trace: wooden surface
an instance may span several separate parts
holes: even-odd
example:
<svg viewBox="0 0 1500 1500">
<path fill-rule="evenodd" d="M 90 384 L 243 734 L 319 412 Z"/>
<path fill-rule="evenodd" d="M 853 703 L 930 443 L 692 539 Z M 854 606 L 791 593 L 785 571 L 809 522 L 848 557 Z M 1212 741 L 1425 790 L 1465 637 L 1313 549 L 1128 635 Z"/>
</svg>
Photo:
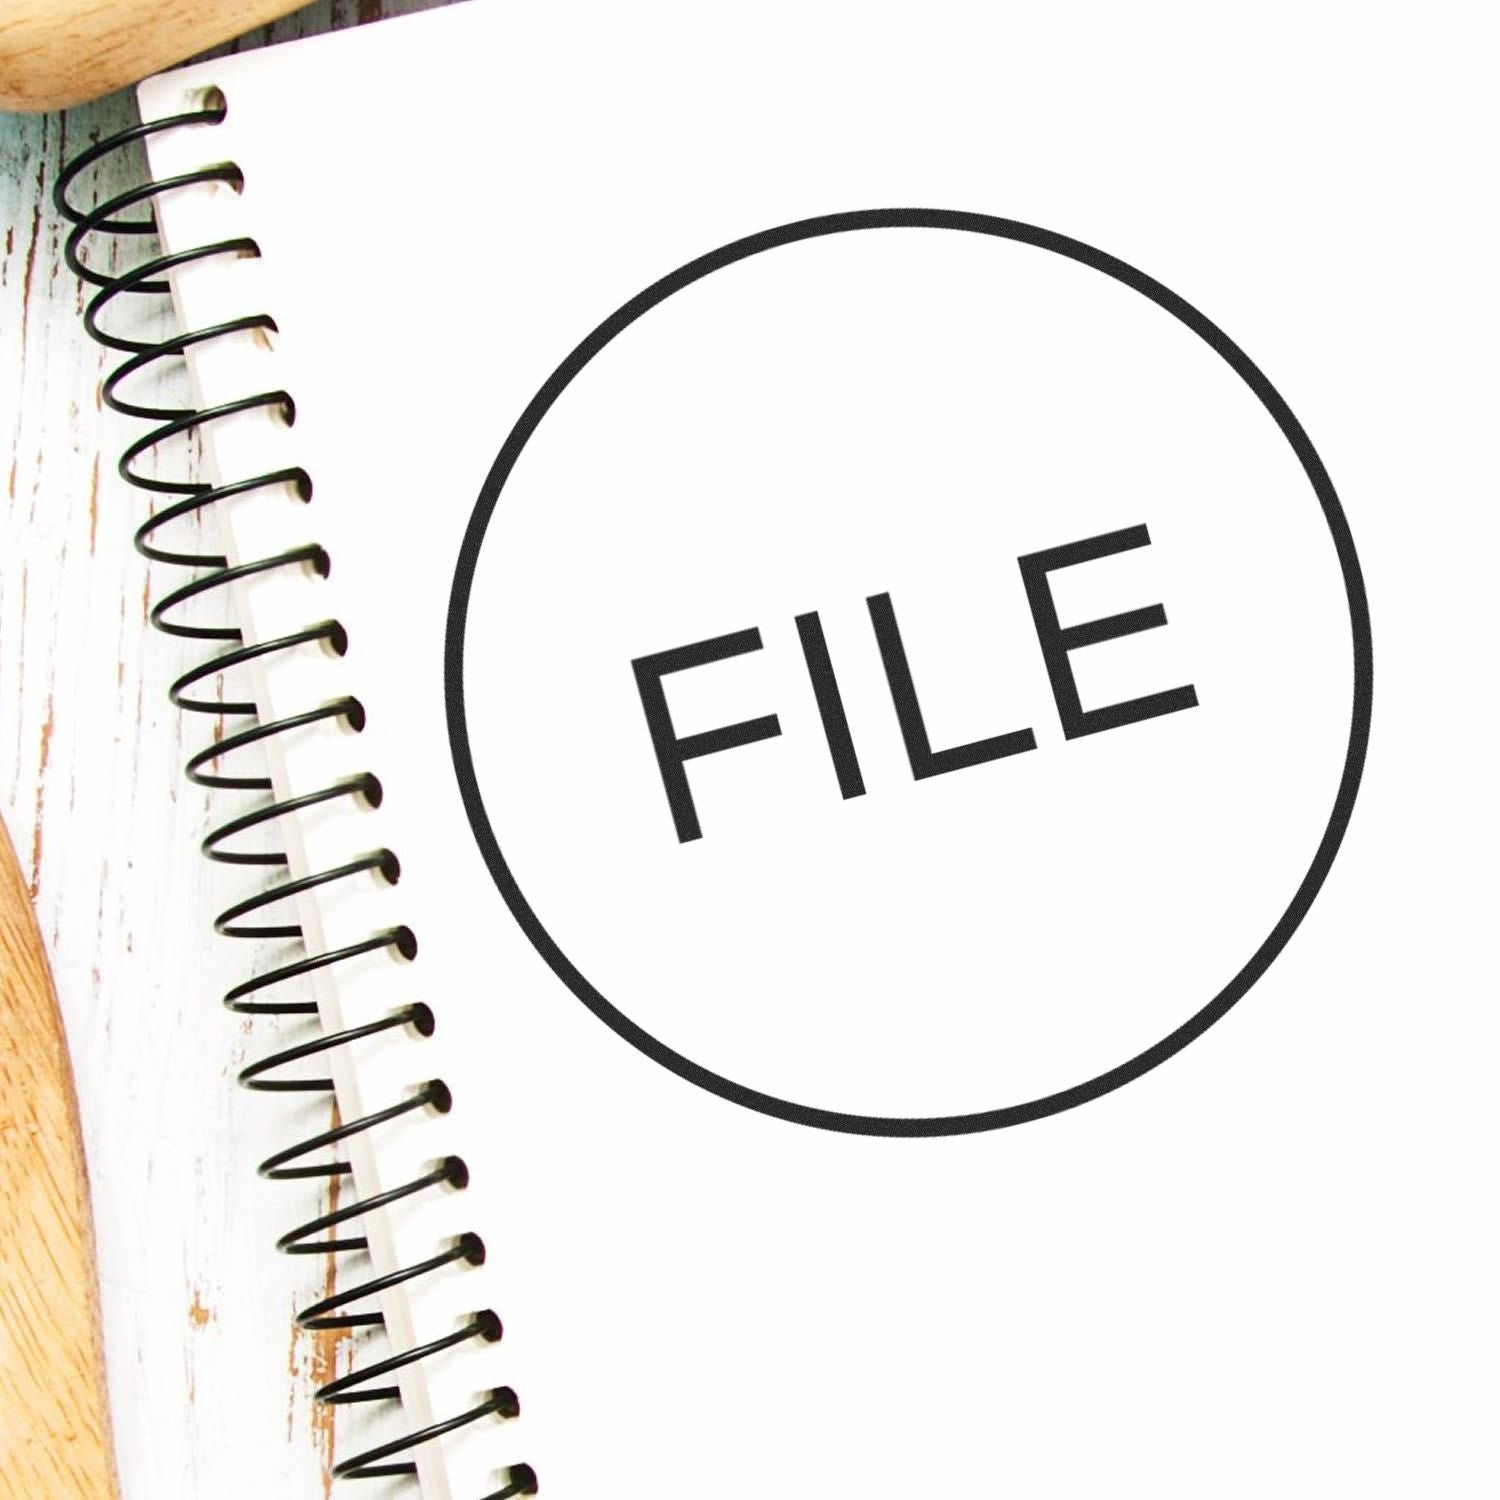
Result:
<svg viewBox="0 0 1500 1500">
<path fill-rule="evenodd" d="M 11 0 L 0 20 L 0 110 L 53 110 L 95 98 L 181 61 L 184 57 L 223 42 L 294 8 L 294 0 Z"/>
<path fill-rule="evenodd" d="M 296 1331 L 291 1313 L 326 1289 L 320 1257 L 277 1257 L 274 1237 L 319 1207 L 310 1186 L 259 1182 L 253 1165 L 272 1150 L 327 1123 L 327 1102 L 313 1095 L 291 1104 L 235 1088 L 235 1071 L 275 1045 L 276 1023 L 238 1021 L 219 1004 L 257 946 L 214 937 L 210 917 L 244 888 L 244 875 L 206 864 L 195 848 L 211 817 L 210 796 L 185 784 L 180 766 L 206 726 L 184 726 L 166 700 L 167 683 L 194 658 L 190 644 L 149 631 L 144 617 L 165 587 L 130 547 L 143 499 L 114 477 L 114 460 L 139 425 L 99 408 L 98 383 L 109 364 L 79 326 L 84 297 L 63 261 L 63 230 L 50 205 L 50 186 L 63 159 L 134 119 L 133 96 L 122 93 L 60 115 L 0 116 L 0 659 L 0 802 L 51 960 L 74 1068 L 93 1197 L 109 1390 L 123 1500 L 324 1496 L 333 1448 L 359 1440 L 312 1407 L 310 1390 L 346 1365 L 348 1341 Z M 418 0 L 316 5 L 243 42 L 246 46 L 424 7 Z M 114 166 L 100 188 L 120 189 L 140 170 L 137 159 Z M 411 1492 L 376 1482 L 357 1486 L 361 1500 Z M 403 215 L 386 204 L 370 221 L 398 225 Z"/>
<path fill-rule="evenodd" d="M 68 1056 L 47 960 L 25 882 L 4 828 L 0 826 L 0 1264 L 7 1272 L 0 1284 L 0 1491 L 39 1500 L 108 1500 L 116 1492 L 104 1380 L 88 1191 Z"/>
</svg>

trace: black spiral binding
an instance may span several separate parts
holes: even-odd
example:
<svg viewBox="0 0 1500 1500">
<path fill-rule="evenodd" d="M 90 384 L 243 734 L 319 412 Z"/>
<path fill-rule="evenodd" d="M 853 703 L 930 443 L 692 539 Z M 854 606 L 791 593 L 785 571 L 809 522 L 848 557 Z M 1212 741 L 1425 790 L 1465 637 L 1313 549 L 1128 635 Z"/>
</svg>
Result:
<svg viewBox="0 0 1500 1500">
<path fill-rule="evenodd" d="M 151 625 L 168 635 L 220 643 L 222 648 L 173 682 L 169 697 L 183 712 L 219 716 L 221 736 L 188 758 L 185 775 L 199 787 L 270 794 L 268 777 L 223 773 L 222 762 L 242 748 L 325 719 L 364 729 L 365 709 L 351 696 L 274 722 L 259 722 L 254 703 L 198 696 L 193 689 L 241 665 L 317 640 L 343 655 L 348 640 L 338 620 L 322 620 L 273 641 L 247 645 L 233 625 L 192 625 L 173 617 L 188 602 L 242 578 L 292 566 L 328 573 L 328 553 L 314 545 L 231 566 L 225 556 L 175 550 L 154 540 L 164 528 L 233 496 L 284 485 L 311 501 L 313 478 L 298 466 L 215 487 L 184 478 L 161 479 L 139 473 L 137 462 L 158 444 L 239 412 L 266 407 L 293 423 L 295 404 L 286 390 L 264 391 L 205 409 L 152 407 L 121 397 L 120 386 L 148 366 L 229 334 L 276 330 L 274 318 L 260 313 L 148 343 L 103 329 L 100 315 L 122 296 L 169 295 L 168 271 L 209 258 L 259 256 L 255 240 L 243 236 L 155 256 L 110 276 L 91 268 L 79 253 L 90 237 L 155 235 L 155 219 L 117 217 L 169 190 L 213 182 L 242 186 L 240 168 L 227 161 L 127 190 L 85 211 L 69 201 L 68 188 L 99 161 L 160 131 L 218 125 L 228 113 L 223 95 L 214 89 L 198 109 L 133 126 L 93 145 L 66 164 L 53 188 L 56 208 L 72 225 L 64 250 L 69 267 L 95 290 L 83 317 L 89 335 L 127 358 L 103 381 L 102 399 L 112 410 L 157 424 L 123 451 L 118 470 L 127 485 L 171 501 L 152 512 L 135 533 L 135 546 L 151 562 L 187 569 L 194 575 L 162 597 L 150 613 Z M 202 840 L 205 857 L 228 865 L 287 867 L 287 854 L 244 847 L 243 835 L 308 807 L 341 798 L 376 807 L 382 798 L 379 780 L 368 772 L 283 801 L 268 800 L 219 825 Z M 363 1234 L 342 1234 L 367 1212 L 435 1188 L 466 1188 L 469 1173 L 461 1158 L 449 1156 L 422 1175 L 368 1199 L 345 1204 L 296 1226 L 276 1242 L 284 1254 L 338 1254 L 367 1248 Z M 380 1019 L 285 1048 L 242 1069 L 240 1085 L 263 1092 L 331 1092 L 333 1079 L 281 1076 L 288 1066 L 397 1028 L 416 1038 L 432 1035 L 436 1020 L 428 1006 L 415 1002 Z M 260 1163 L 259 1173 L 271 1179 L 344 1178 L 353 1170 L 348 1160 L 304 1160 L 418 1109 L 446 1112 L 453 1102 L 446 1084 L 434 1079 L 407 1098 L 285 1148 Z M 466 1232 L 422 1261 L 323 1298 L 297 1312 L 297 1322 L 306 1329 L 384 1327 L 381 1313 L 362 1306 L 384 1291 L 455 1264 L 482 1264 L 486 1250 L 478 1235 Z M 414 957 L 417 938 L 407 927 L 394 927 L 328 953 L 309 954 L 238 983 L 224 997 L 225 1007 L 240 1015 L 315 1015 L 315 1003 L 268 998 L 280 985 L 386 947 Z M 394 884 L 401 870 L 394 852 L 382 849 L 333 869 L 279 883 L 224 910 L 214 923 L 219 934 L 238 939 L 301 939 L 296 923 L 246 919 L 301 893 L 370 872 Z M 315 1399 L 327 1404 L 400 1400 L 396 1385 L 371 1383 L 472 1340 L 494 1342 L 503 1333 L 498 1315 L 485 1308 L 452 1333 L 344 1374 L 320 1387 Z M 516 1393 L 506 1386 L 452 1416 L 335 1464 L 334 1478 L 375 1478 L 416 1474 L 416 1465 L 400 1454 L 487 1416 L 514 1417 L 520 1410 Z M 535 1494 L 538 1480 L 530 1465 L 517 1464 L 486 1500 Z M 253 721 L 225 734 L 227 719 Z"/>
</svg>

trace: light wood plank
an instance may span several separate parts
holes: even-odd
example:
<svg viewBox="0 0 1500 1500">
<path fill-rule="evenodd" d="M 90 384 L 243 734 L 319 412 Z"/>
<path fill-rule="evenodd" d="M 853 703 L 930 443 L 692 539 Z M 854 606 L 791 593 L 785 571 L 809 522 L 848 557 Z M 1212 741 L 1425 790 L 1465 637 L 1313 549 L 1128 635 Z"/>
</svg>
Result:
<svg viewBox="0 0 1500 1500">
<path fill-rule="evenodd" d="M 108 1500 L 115 1495 L 87 1182 L 67 1051 L 46 955 L 9 838 L 0 824 L 0 1264 L 7 1272 L 0 1284 L 0 1494 L 35 1500 Z"/>
<path fill-rule="evenodd" d="M 19 111 L 55 110 L 95 99 L 295 9 L 295 0 L 12 0 L 0 22 L 0 108 Z"/>
</svg>

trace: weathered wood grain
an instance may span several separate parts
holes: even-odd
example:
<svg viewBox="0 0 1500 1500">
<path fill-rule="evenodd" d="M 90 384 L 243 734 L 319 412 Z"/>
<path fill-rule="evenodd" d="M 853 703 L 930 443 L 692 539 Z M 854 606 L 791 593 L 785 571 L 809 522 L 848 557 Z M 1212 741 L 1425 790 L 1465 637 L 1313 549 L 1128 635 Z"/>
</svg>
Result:
<svg viewBox="0 0 1500 1500">
<path fill-rule="evenodd" d="M 130 544 L 143 501 L 114 475 L 114 459 L 139 426 L 100 408 L 99 383 L 110 363 L 81 330 L 82 288 L 63 262 L 64 227 L 50 205 L 50 184 L 67 156 L 134 119 L 133 97 L 120 93 L 60 115 L 0 116 L 0 745 L 0 801 L 51 958 L 76 1079 L 94 1205 L 104 1337 L 121 1487 L 125 1500 L 191 1495 L 292 1497 L 324 1495 L 336 1436 L 329 1412 L 313 1409 L 310 1391 L 348 1363 L 348 1341 L 296 1331 L 291 1312 L 326 1290 L 322 1258 L 277 1258 L 274 1237 L 320 1207 L 308 1185 L 264 1184 L 253 1175 L 257 1160 L 327 1121 L 327 1102 L 314 1095 L 293 1106 L 235 1088 L 236 1070 L 276 1045 L 276 1024 L 240 1022 L 222 1010 L 218 997 L 244 973 L 257 946 L 214 937 L 212 913 L 245 890 L 244 879 L 203 862 L 195 847 L 212 819 L 210 796 L 183 782 L 180 765 L 204 735 L 166 703 L 166 685 L 196 657 L 191 645 L 147 630 L 146 615 L 167 579 L 151 575 Z M 239 44 L 276 40 L 424 7 L 420 0 L 317 4 Z M 134 181 L 141 164 L 128 158 L 102 170 L 94 190 L 106 195 Z M 372 1483 L 360 1495 L 380 1500 L 386 1487 Z M 387 204 L 372 221 L 400 220 Z"/>
</svg>

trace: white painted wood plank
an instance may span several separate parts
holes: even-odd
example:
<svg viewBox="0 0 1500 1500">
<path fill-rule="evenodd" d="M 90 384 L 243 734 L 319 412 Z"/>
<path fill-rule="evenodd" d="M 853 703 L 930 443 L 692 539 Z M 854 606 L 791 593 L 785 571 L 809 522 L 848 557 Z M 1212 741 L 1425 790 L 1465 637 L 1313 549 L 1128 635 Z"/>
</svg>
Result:
<svg viewBox="0 0 1500 1500">
<path fill-rule="evenodd" d="M 354 1451 L 311 1404 L 311 1389 L 347 1364 L 349 1341 L 296 1332 L 291 1311 L 325 1292 L 322 1259 L 276 1257 L 275 1235 L 320 1209 L 312 1188 L 256 1180 L 255 1161 L 328 1120 L 326 1100 L 282 1101 L 236 1089 L 236 1070 L 275 1046 L 276 1023 L 243 1023 L 220 1008 L 221 993 L 244 975 L 257 946 L 213 937 L 212 914 L 251 885 L 199 858 L 195 846 L 215 816 L 209 797 L 183 782 L 180 764 L 212 728 L 207 718 L 185 726 L 166 700 L 167 686 L 199 653 L 146 627 L 145 614 L 169 584 L 167 571 L 150 572 L 130 544 L 145 499 L 114 476 L 114 459 L 140 426 L 101 409 L 97 386 L 111 364 L 81 330 L 82 288 L 63 262 L 64 225 L 50 206 L 51 184 L 62 160 L 134 119 L 133 97 L 126 93 L 55 116 L 0 116 L 0 418 L 0 805 L 27 873 L 56 976 L 76 1076 L 94 1200 L 110 1389 L 124 1497 L 326 1495 L 333 1450 Z M 424 7 L 421 1 L 324 2 L 242 42 L 277 40 Z M 132 154 L 99 175 L 103 194 L 137 181 L 140 158 Z M 371 221 L 400 221 L 388 204 Z M 375 1500 L 386 1487 L 360 1485 Z"/>
</svg>

